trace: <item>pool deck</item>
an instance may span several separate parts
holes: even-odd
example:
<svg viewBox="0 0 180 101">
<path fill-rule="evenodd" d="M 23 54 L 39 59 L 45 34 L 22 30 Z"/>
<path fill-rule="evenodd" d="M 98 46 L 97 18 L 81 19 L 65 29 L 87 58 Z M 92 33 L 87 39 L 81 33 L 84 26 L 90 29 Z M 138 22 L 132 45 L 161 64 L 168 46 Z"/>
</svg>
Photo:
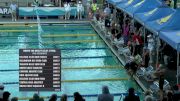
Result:
<svg viewBox="0 0 180 101">
<path fill-rule="evenodd" d="M 112 51 L 122 63 L 124 66 L 125 64 L 125 57 L 121 55 L 118 54 L 117 49 L 114 45 L 111 44 L 110 39 L 109 41 L 106 37 L 105 39 L 105 33 L 106 33 L 96 22 L 92 21 L 93 22 L 86 20 L 68 20 L 64 21 L 66 20 L 54 19 L 43 19 L 42 18 L 41 23 L 87 23 L 91 22 L 91 23 L 94 28 L 99 34 L 100 36 L 111 49 Z M 22 19 L 15 22 L 12 22 L 11 19 L 5 18 L 0 18 L 0 25 L 9 24 L 36 24 L 37 22 L 37 20 L 36 19 L 32 20 L 34 19 Z M 148 82 L 143 79 L 144 78 L 139 78 L 135 75 L 132 76 L 135 80 L 145 92 L 149 88 L 152 83 L 153 82 Z M 170 85 L 175 85 L 176 83 L 176 77 L 175 79 L 176 70 L 169 70 L 167 67 L 166 70 L 167 68 L 166 72 L 165 77 L 170 83 Z"/>
<path fill-rule="evenodd" d="M 37 20 L 35 19 L 22 19 L 15 21 L 11 21 L 11 19 L 6 18 L 8 19 L 4 19 L 0 18 L 0 24 L 37 24 Z M 75 20 L 77 19 L 69 20 L 55 19 L 41 19 L 41 23 L 87 23 L 91 21 L 85 20 Z"/>
<path fill-rule="evenodd" d="M 96 21 L 92 21 L 91 23 L 94 28 L 99 34 L 101 37 L 111 49 L 113 52 L 118 58 L 122 63 L 124 66 L 126 62 L 125 59 L 126 58 L 122 55 L 118 54 L 117 47 L 111 43 L 111 39 L 110 41 L 109 39 L 105 37 L 105 33 L 108 33 L 104 30 L 101 29 L 103 28 L 99 25 L 98 25 Z M 169 80 L 170 86 L 176 85 L 176 70 L 173 70 L 166 67 L 163 68 L 166 69 L 165 76 L 165 78 L 168 82 Z M 149 90 L 150 90 L 150 85 L 154 84 L 152 83 L 154 82 L 150 82 L 144 79 L 144 77 L 137 77 L 135 74 L 132 76 L 139 85 L 144 91 Z M 154 66 L 155 66 L 155 64 L 151 64 Z M 155 95 L 157 94 L 155 93 L 154 93 Z"/>
</svg>

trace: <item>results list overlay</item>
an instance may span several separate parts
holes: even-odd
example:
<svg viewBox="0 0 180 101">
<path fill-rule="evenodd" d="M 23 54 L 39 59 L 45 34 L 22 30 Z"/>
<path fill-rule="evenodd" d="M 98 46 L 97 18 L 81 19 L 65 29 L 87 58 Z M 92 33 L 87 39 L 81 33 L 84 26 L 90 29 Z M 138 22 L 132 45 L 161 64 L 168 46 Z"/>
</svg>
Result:
<svg viewBox="0 0 180 101">
<path fill-rule="evenodd" d="M 61 61 L 60 50 L 58 49 L 19 49 L 19 91 L 60 91 L 61 85 Z"/>
</svg>

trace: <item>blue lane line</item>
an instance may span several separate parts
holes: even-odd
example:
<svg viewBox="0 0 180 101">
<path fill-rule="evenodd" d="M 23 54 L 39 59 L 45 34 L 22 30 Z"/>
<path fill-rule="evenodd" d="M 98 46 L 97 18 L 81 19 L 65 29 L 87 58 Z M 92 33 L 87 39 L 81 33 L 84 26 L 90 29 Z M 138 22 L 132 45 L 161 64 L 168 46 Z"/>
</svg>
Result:
<svg viewBox="0 0 180 101">
<path fill-rule="evenodd" d="M 57 48 L 59 49 L 64 51 L 64 50 L 68 51 L 69 50 L 98 50 L 109 49 L 107 47 L 104 47 L 100 48 Z"/>
<path fill-rule="evenodd" d="M 8 70 L 0 70 L 0 72 L 8 72 L 15 71 L 19 71 L 19 69 L 8 69 L 10 70 L 6 69 Z"/>
<path fill-rule="evenodd" d="M 61 57 L 61 59 L 90 59 L 103 58 L 112 58 L 112 56 L 96 56 L 94 57 Z"/>
</svg>

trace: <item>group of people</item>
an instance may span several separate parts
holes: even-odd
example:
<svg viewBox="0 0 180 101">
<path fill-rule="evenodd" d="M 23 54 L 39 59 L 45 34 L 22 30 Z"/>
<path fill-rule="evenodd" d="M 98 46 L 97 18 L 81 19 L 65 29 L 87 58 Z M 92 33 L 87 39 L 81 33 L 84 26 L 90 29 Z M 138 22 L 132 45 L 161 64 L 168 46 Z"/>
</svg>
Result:
<svg viewBox="0 0 180 101">
<path fill-rule="evenodd" d="M 97 14 L 100 14 L 98 13 L 97 13 L 99 8 L 97 5 L 97 1 L 95 0 L 87 0 L 84 4 L 83 2 L 85 1 L 78 0 L 77 3 L 78 4 L 73 4 L 73 3 L 69 1 L 71 0 L 66 0 L 63 5 L 65 13 L 64 18 L 65 20 L 69 20 L 70 19 L 72 6 L 75 6 L 77 9 L 76 13 L 75 18 L 80 19 L 82 19 L 84 17 L 91 18 Z M 13 0 L 10 6 L 12 18 L 12 21 L 16 21 L 17 20 L 17 16 L 18 6 L 14 0 Z M 34 1 L 33 5 L 40 6 L 39 4 L 39 0 L 34 0 Z"/>
<path fill-rule="evenodd" d="M 76 6 L 77 8 L 77 19 L 82 19 L 82 16 L 84 11 L 84 7 L 81 1 L 78 1 Z M 65 17 L 64 16 L 65 20 L 69 20 L 70 18 L 71 6 L 70 2 L 66 2 L 64 3 Z"/>
<path fill-rule="evenodd" d="M 114 101 L 114 95 L 110 93 L 108 86 L 102 86 L 102 94 L 99 94 L 97 98 L 97 101 Z M 0 84 L 0 101 L 14 101 L 18 101 L 18 97 L 14 97 L 10 100 L 10 95 L 11 95 L 8 91 L 4 91 L 4 85 Z M 135 91 L 134 88 L 129 88 L 128 93 L 129 94 L 125 96 L 124 101 L 140 101 L 140 100 L 139 96 L 135 95 Z M 74 95 L 74 101 L 85 101 L 85 100 L 82 95 L 78 92 L 74 92 L 73 97 Z M 28 100 L 31 101 L 44 101 L 44 98 L 40 97 L 36 92 L 31 99 Z M 57 94 L 52 94 L 49 99 L 49 101 L 57 101 L 58 97 Z M 66 94 L 62 94 L 61 98 L 60 96 L 60 101 L 68 101 L 68 96 Z"/>
</svg>

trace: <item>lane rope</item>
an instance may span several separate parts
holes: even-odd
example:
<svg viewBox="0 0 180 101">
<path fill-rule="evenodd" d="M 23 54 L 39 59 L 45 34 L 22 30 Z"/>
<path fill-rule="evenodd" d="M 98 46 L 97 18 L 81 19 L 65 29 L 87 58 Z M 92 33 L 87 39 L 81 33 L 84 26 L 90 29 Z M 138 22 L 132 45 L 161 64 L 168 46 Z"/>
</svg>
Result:
<svg viewBox="0 0 180 101">
<path fill-rule="evenodd" d="M 80 36 L 97 36 L 97 34 L 57 34 L 51 35 L 53 34 L 49 34 L 47 35 L 43 35 L 41 36 L 46 38 L 47 36 L 47 38 L 50 37 L 67 37 Z"/>
<path fill-rule="evenodd" d="M 61 83 L 72 83 L 85 82 L 99 82 L 112 81 L 116 81 L 129 80 L 129 78 L 125 77 L 123 78 L 109 78 L 95 79 L 81 80 L 61 80 Z M 6 85 L 20 84 L 18 83 L 20 82 L 4 82 L 1 84 Z"/>
<path fill-rule="evenodd" d="M 103 41 L 101 40 L 74 40 L 72 41 L 52 41 L 42 42 L 42 44 L 72 44 L 85 43 L 91 43 L 96 42 L 103 43 Z M 7 42 L 5 43 L 0 43 L 0 45 L 11 44 L 29 44 L 38 45 L 39 42 Z"/>
<path fill-rule="evenodd" d="M 112 58 L 114 56 L 95 56 L 87 57 L 89 56 L 85 57 L 61 57 L 61 59 L 91 59 L 104 58 Z M 3 62 L 9 63 L 14 62 L 12 63 L 16 62 L 15 63 L 19 60 L 0 60 L 0 63 Z"/>
<path fill-rule="evenodd" d="M 0 30 L 0 32 L 38 32 L 38 30 Z"/>
<path fill-rule="evenodd" d="M 86 69 L 119 69 L 124 67 L 119 65 L 114 65 L 112 66 L 109 65 L 105 66 L 99 66 L 85 67 L 70 67 L 60 68 L 63 70 L 80 70 L 83 69 L 81 70 Z M 15 71 L 19 71 L 19 69 L 1 69 L 0 72 L 8 72 Z"/>
</svg>

